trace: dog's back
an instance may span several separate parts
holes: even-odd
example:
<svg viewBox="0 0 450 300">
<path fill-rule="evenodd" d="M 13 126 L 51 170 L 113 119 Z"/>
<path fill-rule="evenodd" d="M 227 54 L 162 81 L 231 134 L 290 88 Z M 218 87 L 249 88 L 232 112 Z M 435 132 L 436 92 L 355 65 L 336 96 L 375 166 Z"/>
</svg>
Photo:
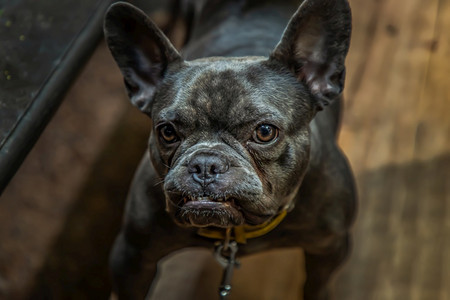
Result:
<svg viewBox="0 0 450 300">
<path fill-rule="evenodd" d="M 187 0 L 182 3 L 184 7 L 183 11 L 189 24 L 191 24 L 189 33 L 190 38 L 187 45 L 183 50 L 184 57 L 189 60 L 203 57 L 220 56 L 232 57 L 249 56 L 268 56 L 277 44 L 290 17 L 297 10 L 298 1 L 286 1 L 224 0 L 213 0 L 197 1 Z"/>
</svg>

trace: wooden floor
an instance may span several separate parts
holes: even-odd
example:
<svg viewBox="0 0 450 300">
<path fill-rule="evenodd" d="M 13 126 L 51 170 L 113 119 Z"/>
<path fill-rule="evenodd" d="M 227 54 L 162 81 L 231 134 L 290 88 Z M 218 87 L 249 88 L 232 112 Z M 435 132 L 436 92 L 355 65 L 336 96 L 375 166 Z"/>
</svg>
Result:
<svg viewBox="0 0 450 300">
<path fill-rule="evenodd" d="M 350 0 L 353 13 L 353 36 L 347 63 L 346 105 L 339 143 L 349 158 L 357 180 L 360 201 L 359 214 L 354 229 L 354 247 L 352 255 L 335 282 L 336 300 L 450 300 L 450 0 Z M 66 299 L 105 298 L 109 291 L 106 275 L 106 256 L 120 220 L 119 215 L 127 185 L 138 156 L 146 142 L 133 141 L 132 135 L 146 136 L 143 127 L 148 126 L 133 109 L 120 113 L 126 106 L 120 76 L 114 77 L 116 70 L 103 45 L 98 51 L 40 141 L 0 200 L 0 298 L 62 298 Z M 242 260 L 242 268 L 236 272 L 232 299 L 298 299 L 304 275 L 301 267 L 303 259 L 301 250 L 292 249 L 252 256 Z M 154 299 L 215 299 L 221 269 L 213 261 L 209 252 L 196 250 L 178 253 L 162 264 L 161 278 L 154 290 Z M 106 93 L 113 86 L 115 91 L 108 93 L 109 113 L 102 109 L 107 103 L 90 104 L 93 90 Z M 86 124 L 96 118 L 103 119 L 94 131 Z M 67 173 L 75 162 L 77 167 L 72 178 Z M 86 148 L 85 144 L 96 145 L 97 149 Z M 79 121 L 73 119 L 76 115 L 83 116 Z M 61 150 L 55 158 L 54 151 Z M 102 74 L 110 74 L 105 80 Z"/>
</svg>

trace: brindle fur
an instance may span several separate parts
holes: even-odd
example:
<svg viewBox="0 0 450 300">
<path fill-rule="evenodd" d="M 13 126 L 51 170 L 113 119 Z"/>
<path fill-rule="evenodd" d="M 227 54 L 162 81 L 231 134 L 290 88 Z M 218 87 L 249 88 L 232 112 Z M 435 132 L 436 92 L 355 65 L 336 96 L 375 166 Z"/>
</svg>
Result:
<svg viewBox="0 0 450 300">
<path fill-rule="evenodd" d="M 189 221 L 179 216 L 178 202 L 183 195 L 217 197 L 229 195 L 241 200 L 242 211 L 252 212 L 245 222 L 261 223 L 288 206 L 290 210 L 284 221 L 273 231 L 240 247 L 239 255 L 280 247 L 300 247 L 304 248 L 307 277 L 304 289 L 304 300 L 329 299 L 329 280 L 348 255 L 350 239 L 349 229 L 354 219 L 356 198 L 353 178 L 347 160 L 336 144 L 345 74 L 344 60 L 349 47 L 351 24 L 350 9 L 346 0 L 305 0 L 297 11 L 292 1 L 229 1 L 207 0 L 194 2 L 185 1 L 184 6 L 195 11 L 189 43 L 181 56 L 162 33 L 144 13 L 126 3 L 114 4 L 108 12 L 105 21 L 105 34 L 110 49 L 124 76 L 126 87 L 132 103 L 151 118 L 153 128 L 149 141 L 149 150 L 143 158 L 132 184 L 126 208 L 124 223 L 111 254 L 111 265 L 115 293 L 122 299 L 143 299 L 155 275 L 158 260 L 177 249 L 194 246 L 212 247 L 212 241 L 198 236 L 195 227 L 189 227 Z M 196 183 L 188 169 L 195 160 L 212 162 L 227 169 L 209 185 Z M 268 146 L 252 142 L 252 131 L 260 123 L 270 123 L 280 128 L 279 138 Z M 158 135 L 158 124 L 171 122 L 175 127 L 181 140 L 174 145 L 164 144 Z M 221 227 L 233 226 L 231 216 L 218 214 L 209 221 Z M 207 214 L 199 217 L 202 222 L 208 220 Z"/>
</svg>

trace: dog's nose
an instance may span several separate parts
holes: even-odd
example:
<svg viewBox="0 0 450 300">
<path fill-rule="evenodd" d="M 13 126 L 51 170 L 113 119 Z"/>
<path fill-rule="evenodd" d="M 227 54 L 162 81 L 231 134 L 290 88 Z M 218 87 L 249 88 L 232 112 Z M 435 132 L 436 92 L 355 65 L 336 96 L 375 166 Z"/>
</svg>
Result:
<svg viewBox="0 0 450 300">
<path fill-rule="evenodd" d="M 222 174 L 228 171 L 229 167 L 228 161 L 216 155 L 208 154 L 199 154 L 194 157 L 188 164 L 188 171 L 192 176 L 194 180 L 199 183 L 203 186 L 205 186 L 215 181 L 218 175 L 218 174 Z"/>
</svg>

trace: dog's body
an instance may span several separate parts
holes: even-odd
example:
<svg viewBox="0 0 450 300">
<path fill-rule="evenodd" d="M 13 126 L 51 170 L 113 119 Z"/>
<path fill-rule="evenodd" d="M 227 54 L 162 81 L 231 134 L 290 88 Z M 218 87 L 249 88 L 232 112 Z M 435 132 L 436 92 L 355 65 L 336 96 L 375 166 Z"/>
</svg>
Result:
<svg viewBox="0 0 450 300">
<path fill-rule="evenodd" d="M 111 258 L 115 292 L 123 299 L 143 298 L 155 274 L 157 261 L 171 252 L 186 247 L 195 246 L 212 247 L 214 242 L 197 234 L 198 227 L 229 228 L 246 224 L 257 225 L 271 220 L 284 210 L 289 210 L 286 218 L 274 229 L 265 235 L 251 240 L 239 248 L 239 255 L 280 247 L 302 247 L 305 251 L 307 278 L 304 290 L 304 299 L 328 299 L 328 284 L 331 275 L 344 260 L 349 250 L 349 228 L 354 218 L 356 198 L 353 180 L 348 163 L 335 143 L 340 118 L 341 96 L 345 73 L 344 62 L 350 39 L 350 11 L 346 0 L 306 0 L 296 13 L 296 3 L 285 2 L 272 4 L 261 1 L 209 1 L 195 8 L 194 31 L 182 58 L 159 30 L 139 11 L 127 4 L 117 4 L 108 11 L 105 23 L 106 39 L 124 76 L 131 101 L 152 119 L 153 126 L 148 153 L 144 156 L 131 187 L 122 230 L 115 243 Z M 294 12 L 287 29 L 282 32 Z"/>
</svg>

